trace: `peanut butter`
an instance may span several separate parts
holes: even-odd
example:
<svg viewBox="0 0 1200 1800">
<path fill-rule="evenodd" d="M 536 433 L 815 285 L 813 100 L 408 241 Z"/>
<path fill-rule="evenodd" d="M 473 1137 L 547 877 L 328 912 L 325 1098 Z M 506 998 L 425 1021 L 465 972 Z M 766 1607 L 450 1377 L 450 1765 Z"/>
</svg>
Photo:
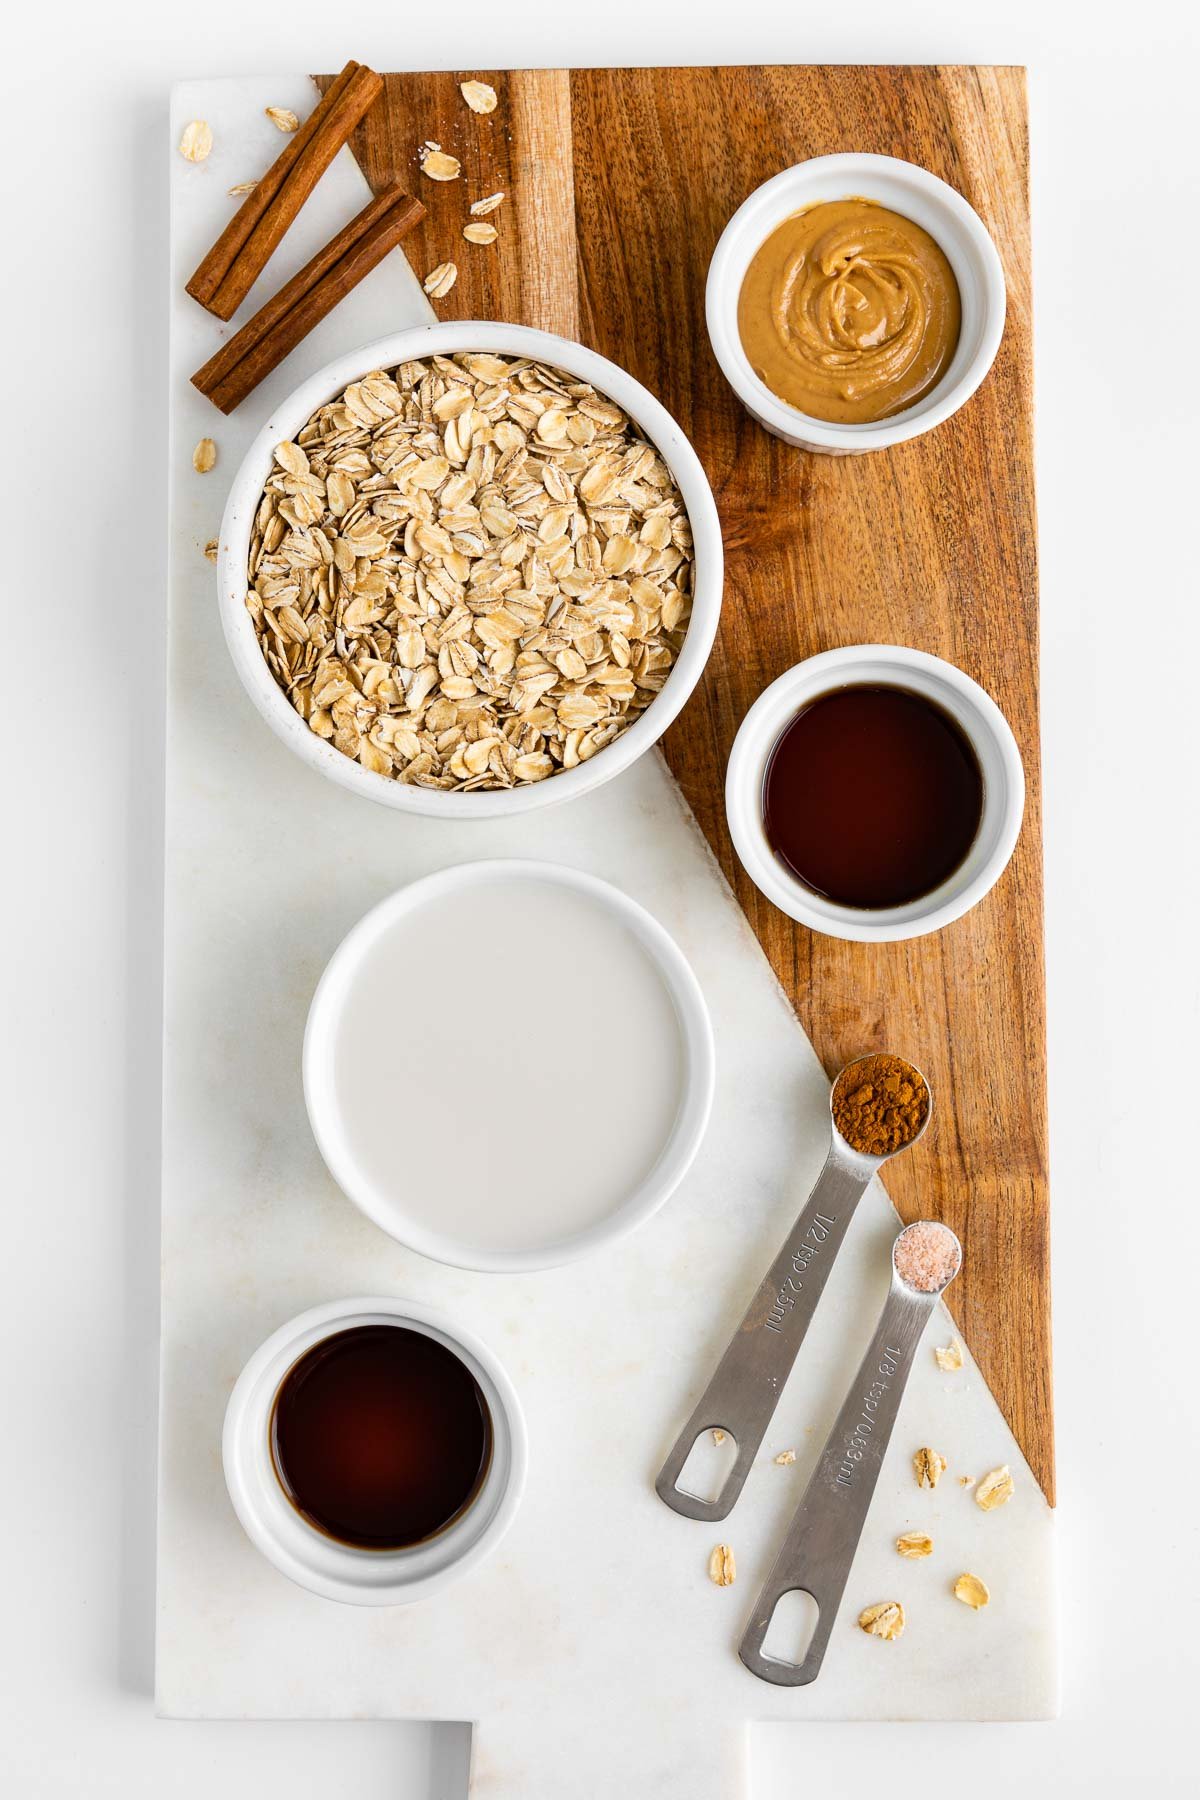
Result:
<svg viewBox="0 0 1200 1800">
<path fill-rule="evenodd" d="M 777 396 L 811 417 L 833 423 L 877 422 L 903 411 L 933 389 L 952 361 L 960 334 L 961 312 L 959 288 L 947 258 L 933 238 L 914 222 L 863 197 L 817 204 L 788 217 L 762 244 L 749 265 L 739 295 L 738 324 L 743 347 L 757 374 Z"/>
</svg>

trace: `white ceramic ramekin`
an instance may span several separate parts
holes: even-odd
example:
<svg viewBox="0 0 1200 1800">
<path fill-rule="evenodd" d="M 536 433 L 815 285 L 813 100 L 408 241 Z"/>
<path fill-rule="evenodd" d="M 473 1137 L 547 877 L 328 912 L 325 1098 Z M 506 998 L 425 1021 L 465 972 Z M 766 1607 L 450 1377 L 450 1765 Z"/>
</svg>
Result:
<svg viewBox="0 0 1200 1800">
<path fill-rule="evenodd" d="M 975 211 L 957 191 L 925 169 L 899 159 L 869 154 L 840 154 L 811 159 L 787 169 L 757 188 L 730 219 L 717 245 L 709 269 L 706 292 L 707 324 L 715 355 L 728 380 L 750 413 L 779 438 L 813 451 L 848 455 L 886 448 L 926 432 L 957 411 L 983 382 L 1003 337 L 1007 293 L 1000 259 L 991 237 Z M 840 424 L 816 420 L 776 396 L 756 374 L 743 348 L 737 325 L 738 300 L 745 273 L 756 251 L 775 228 L 794 213 L 815 204 L 853 197 L 871 199 L 920 225 L 939 243 L 959 284 L 962 308 L 960 340 L 951 365 L 935 388 L 906 411 L 878 423 Z"/>
<path fill-rule="evenodd" d="M 1004 715 L 985 691 L 954 665 L 919 650 L 879 645 L 845 647 L 814 656 L 791 668 L 762 693 L 743 721 L 731 750 L 726 779 L 726 815 L 737 855 L 756 886 L 788 916 L 824 934 L 860 942 L 898 941 L 934 932 L 966 913 L 993 887 L 1009 861 L 1019 833 L 1024 804 L 1024 772 L 1016 742 Z M 773 852 L 764 829 L 763 794 L 767 763 L 783 730 L 802 708 L 822 695 L 847 685 L 897 685 L 929 698 L 954 718 L 973 746 L 983 774 L 984 796 L 980 828 L 963 864 L 935 890 L 901 907 L 868 911 L 840 905 L 808 889 Z"/>
<path fill-rule="evenodd" d="M 359 1605 L 395 1605 L 426 1598 L 476 1565 L 495 1548 L 512 1522 L 524 1488 L 528 1456 L 525 1424 L 517 1394 L 502 1365 L 485 1345 L 420 1302 L 379 1297 L 330 1302 L 301 1314 L 274 1332 L 250 1358 L 233 1389 L 226 1411 L 223 1434 L 223 1464 L 228 1491 L 239 1520 L 252 1542 L 282 1574 L 321 1597 Z M 430 1541 L 401 1551 L 369 1551 L 338 1543 L 309 1524 L 288 1500 L 275 1473 L 270 1444 L 271 1412 L 278 1388 L 293 1364 L 317 1343 L 343 1329 L 379 1323 L 401 1325 L 430 1336 L 458 1356 L 478 1382 L 491 1416 L 493 1440 L 491 1460 L 481 1489 L 460 1518 Z"/>
<path fill-rule="evenodd" d="M 455 819 L 507 817 L 546 807 L 590 791 L 625 769 L 657 741 L 681 710 L 700 678 L 716 633 L 723 589 L 723 546 L 718 515 L 706 474 L 679 424 L 643 386 L 616 365 L 571 340 L 524 327 L 494 322 L 455 321 L 401 331 L 344 355 L 314 374 L 281 403 L 253 442 L 234 479 L 222 522 L 218 567 L 220 616 L 234 666 L 253 703 L 276 735 L 308 765 L 349 790 L 401 811 Z M 310 731 L 277 686 L 264 660 L 245 604 L 247 559 L 252 526 L 277 443 L 293 437 L 318 408 L 363 374 L 407 360 L 473 350 L 540 360 L 587 381 L 620 405 L 659 451 L 679 485 L 692 529 L 695 561 L 692 614 L 682 649 L 662 688 L 641 716 L 615 741 L 586 762 L 536 783 L 505 790 L 450 792 L 408 785 L 365 769 Z"/>
<path fill-rule="evenodd" d="M 378 1226 L 406 1246 L 442 1263 L 477 1270 L 509 1272 L 559 1266 L 576 1260 L 632 1231 L 662 1206 L 690 1168 L 706 1131 L 715 1085 L 715 1052 L 711 1023 L 699 982 L 675 941 L 651 914 L 616 887 L 585 873 L 556 864 L 514 859 L 477 862 L 450 867 L 414 882 L 377 904 L 343 939 L 323 973 L 310 1006 L 303 1047 L 303 1086 L 310 1124 L 323 1159 L 343 1192 Z M 355 1156 L 336 1101 L 334 1059 L 339 1017 L 356 970 L 398 918 L 469 887 L 485 892 L 490 884 L 510 878 L 544 881 L 583 894 L 608 910 L 630 930 L 664 981 L 679 1022 L 684 1058 L 683 1093 L 672 1131 L 654 1167 L 634 1192 L 615 1198 L 611 1213 L 582 1232 L 521 1249 L 496 1249 L 433 1230 L 405 1211 L 401 1163 L 394 1189 L 374 1181 Z"/>
</svg>

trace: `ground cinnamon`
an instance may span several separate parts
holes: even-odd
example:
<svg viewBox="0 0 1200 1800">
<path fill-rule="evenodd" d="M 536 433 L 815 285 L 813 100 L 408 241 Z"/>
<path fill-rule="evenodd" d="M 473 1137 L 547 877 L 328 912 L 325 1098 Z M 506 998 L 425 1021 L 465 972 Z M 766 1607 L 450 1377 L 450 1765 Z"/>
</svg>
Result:
<svg viewBox="0 0 1200 1800">
<path fill-rule="evenodd" d="M 924 1126 L 930 1107 L 929 1089 L 920 1073 L 900 1057 L 884 1053 L 868 1056 L 847 1065 L 835 1082 L 832 1097 L 833 1121 L 839 1133 L 854 1150 L 866 1155 L 887 1156 L 911 1143 Z"/>
</svg>

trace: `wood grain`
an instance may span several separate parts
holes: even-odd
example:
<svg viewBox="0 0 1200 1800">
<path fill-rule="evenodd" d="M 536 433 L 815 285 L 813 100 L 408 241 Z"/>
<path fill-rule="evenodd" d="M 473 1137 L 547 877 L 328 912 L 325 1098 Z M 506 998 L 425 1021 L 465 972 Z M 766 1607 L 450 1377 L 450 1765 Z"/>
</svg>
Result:
<svg viewBox="0 0 1200 1800">
<path fill-rule="evenodd" d="M 912 1057 L 931 1077 L 935 1125 L 918 1150 L 889 1168 L 888 1188 L 905 1219 L 934 1214 L 954 1226 L 966 1248 L 952 1309 L 1047 1498 L 1054 1499 L 1046 1152 L 1036 529 L 1033 474 L 1027 116 L 1023 70 L 1006 68 L 775 68 L 585 71 L 485 75 L 501 95 L 497 114 L 478 119 L 463 106 L 454 75 L 395 75 L 353 143 L 371 183 L 412 176 L 416 146 L 432 136 L 464 161 L 465 178 L 444 195 L 417 188 L 431 215 L 411 253 L 418 270 L 452 256 L 462 271 L 442 315 L 506 318 L 576 335 L 631 371 L 666 402 L 691 436 L 710 476 L 724 527 L 727 578 L 722 626 L 702 684 L 664 742 L 668 762 L 783 987 L 830 1072 L 854 1054 L 885 1047 Z M 994 233 L 1010 294 L 1005 339 L 990 378 L 962 412 L 927 436 L 880 455 L 834 459 L 806 454 L 772 439 L 742 409 L 717 369 L 704 326 L 706 264 L 728 217 L 758 183 L 801 158 L 850 149 L 898 155 L 935 171 L 966 195 Z M 864 640 L 910 645 L 947 657 L 982 683 L 1006 712 L 1025 758 L 1029 800 L 1017 854 L 995 891 L 969 915 L 935 936 L 893 946 L 849 945 L 795 926 L 757 892 L 733 855 L 722 806 L 724 764 L 738 724 L 761 689 L 792 664 L 818 651 Z M 502 187 L 512 197 L 496 215 L 502 242 L 485 250 L 454 246 L 470 199 Z"/>
<path fill-rule="evenodd" d="M 504 319 L 577 338 L 579 323 L 569 75 L 564 71 L 474 71 L 386 76 L 384 98 L 372 108 L 351 143 L 374 192 L 403 170 L 405 185 L 428 208 L 428 219 L 409 238 L 405 251 L 421 279 L 440 262 L 453 261 L 459 270 L 455 288 L 433 306 L 442 318 Z M 497 245 L 472 245 L 460 235 L 470 216 L 470 202 L 500 191 L 507 197 L 488 218 L 502 234 Z M 430 138 L 462 163 L 462 175 L 452 182 L 436 182 L 420 173 L 418 150 Z M 468 79 L 485 80 L 498 92 L 498 108 L 490 115 L 473 114 L 461 97 L 459 83 Z M 333 77 L 315 78 L 322 93 Z"/>
</svg>

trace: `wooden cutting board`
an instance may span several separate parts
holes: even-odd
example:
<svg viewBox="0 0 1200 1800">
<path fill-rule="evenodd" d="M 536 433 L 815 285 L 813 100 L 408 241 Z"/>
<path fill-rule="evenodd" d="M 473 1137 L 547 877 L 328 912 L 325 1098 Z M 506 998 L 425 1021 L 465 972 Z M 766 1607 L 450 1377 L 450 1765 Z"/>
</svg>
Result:
<svg viewBox="0 0 1200 1800">
<path fill-rule="evenodd" d="M 1049 1501 L 1054 1499 L 1045 1099 L 1042 855 L 1038 714 L 1038 598 L 1033 459 L 1027 111 L 1023 70 L 980 67 L 759 67 L 393 74 L 353 147 L 373 189 L 398 176 L 420 193 L 430 216 L 406 247 L 418 274 L 453 259 L 459 280 L 437 307 L 440 316 L 506 319 L 576 337 L 627 368 L 664 401 L 690 435 L 710 477 L 723 524 L 728 571 L 721 629 L 702 684 L 663 744 L 669 764 L 800 1020 L 831 1072 L 853 1055 L 887 1046 L 918 1061 L 934 1084 L 936 1130 L 888 1171 L 888 1189 L 904 1217 L 944 1217 L 965 1243 L 964 1271 L 951 1294 L 958 1322 Z M 885 453 L 852 458 L 815 457 L 775 441 L 744 412 L 714 362 L 704 323 L 704 280 L 712 250 L 729 216 L 759 182 L 805 157 L 852 150 L 892 154 L 924 165 L 959 189 L 979 211 L 998 245 L 1009 289 L 1006 335 L 991 375 L 967 407 L 932 433 Z M 854 945 L 812 933 L 781 915 L 742 873 L 726 829 L 722 797 L 726 758 L 739 723 L 759 692 L 797 660 L 838 645 L 874 641 L 909 645 L 947 657 L 983 684 L 1007 714 L 1025 758 L 1028 808 L 1013 863 L 990 897 L 938 935 L 895 945 Z M 503 190 L 497 245 L 477 248 L 460 237 L 470 200 Z M 462 179 L 438 185 L 418 173 L 417 149 L 428 138 L 460 158 Z M 490 82 L 500 97 L 493 115 L 473 115 L 457 90 L 468 76 Z"/>
</svg>

